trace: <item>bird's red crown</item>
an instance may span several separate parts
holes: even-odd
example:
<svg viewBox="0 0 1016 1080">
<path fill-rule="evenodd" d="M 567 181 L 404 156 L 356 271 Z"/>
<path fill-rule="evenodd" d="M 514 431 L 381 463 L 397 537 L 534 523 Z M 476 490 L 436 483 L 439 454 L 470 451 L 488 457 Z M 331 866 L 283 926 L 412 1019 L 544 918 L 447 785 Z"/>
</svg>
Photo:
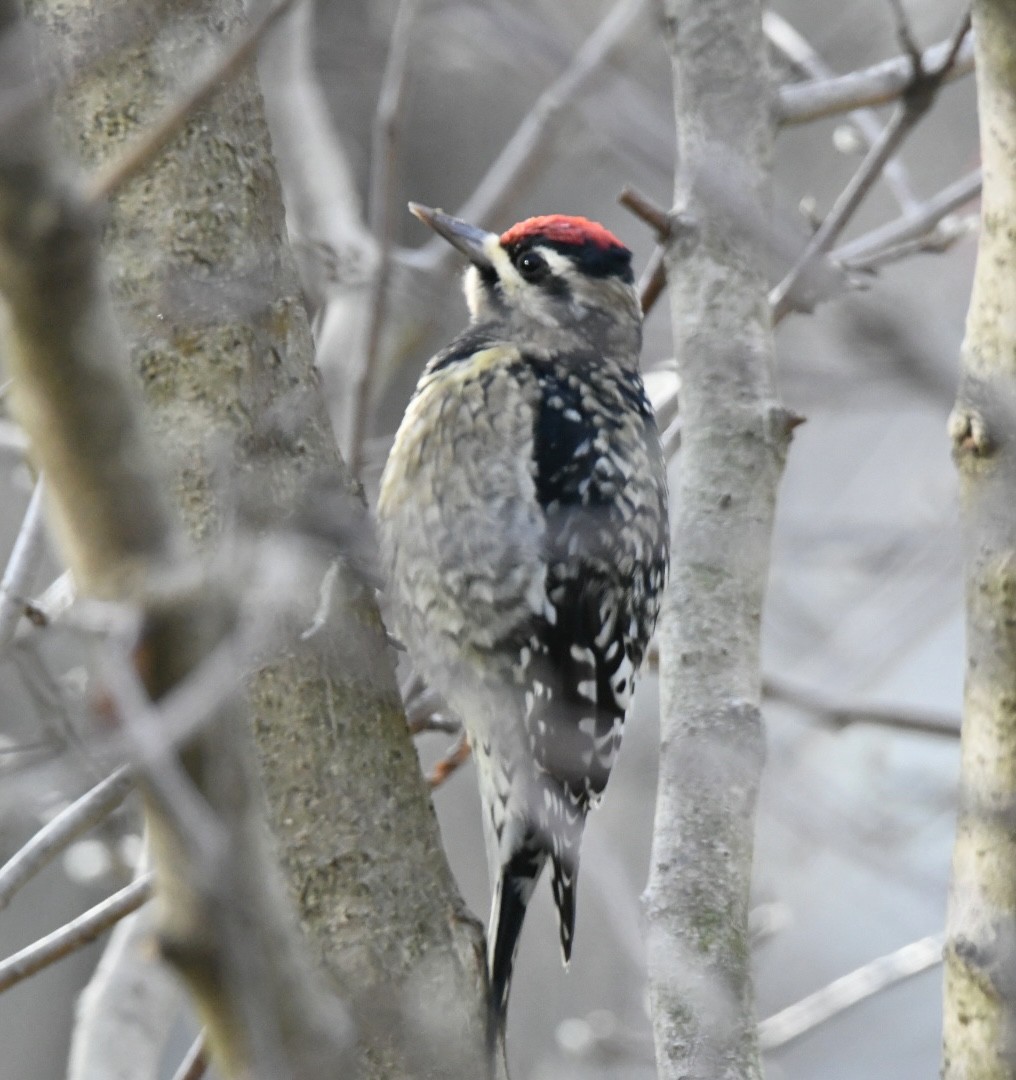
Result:
<svg viewBox="0 0 1016 1080">
<path fill-rule="evenodd" d="M 624 248 L 623 244 L 608 230 L 600 224 L 583 217 L 555 214 L 532 217 L 514 225 L 503 233 L 500 238 L 501 244 L 506 247 L 526 241 L 542 241 L 564 245 L 584 246 L 589 245 L 601 249 Z"/>
</svg>

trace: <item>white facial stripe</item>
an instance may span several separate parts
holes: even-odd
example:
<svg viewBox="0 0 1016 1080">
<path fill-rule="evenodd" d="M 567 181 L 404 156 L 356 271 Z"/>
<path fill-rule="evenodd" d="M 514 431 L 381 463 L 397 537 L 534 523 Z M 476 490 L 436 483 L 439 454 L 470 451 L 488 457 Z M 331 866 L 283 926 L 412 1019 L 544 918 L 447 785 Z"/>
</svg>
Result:
<svg viewBox="0 0 1016 1080">
<path fill-rule="evenodd" d="M 540 254 L 546 261 L 552 273 L 556 276 L 567 279 L 573 275 L 574 271 L 571 261 L 559 252 L 552 248 L 538 245 L 534 250 Z"/>
<path fill-rule="evenodd" d="M 490 234 L 484 244 L 484 249 L 500 279 L 502 286 L 506 291 L 513 292 L 522 287 L 525 283 L 512 264 L 510 257 L 501 245 L 499 238 L 496 234 Z"/>
</svg>

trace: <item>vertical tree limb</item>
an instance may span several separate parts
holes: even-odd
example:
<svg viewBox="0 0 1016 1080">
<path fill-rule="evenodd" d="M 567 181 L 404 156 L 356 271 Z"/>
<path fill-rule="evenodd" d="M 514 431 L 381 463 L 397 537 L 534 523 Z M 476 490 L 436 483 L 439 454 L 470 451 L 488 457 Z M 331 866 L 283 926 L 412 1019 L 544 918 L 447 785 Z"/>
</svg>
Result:
<svg viewBox="0 0 1016 1080">
<path fill-rule="evenodd" d="M 4 300 L 5 353 L 14 382 L 14 404 L 30 438 L 33 456 L 48 475 L 47 490 L 64 552 L 83 591 L 138 603 L 149 622 L 145 638 L 149 693 L 158 698 L 187 676 L 231 625 L 233 609 L 225 590 L 181 590 L 177 587 L 189 555 L 183 531 L 169 505 L 100 267 L 98 225 L 51 147 L 40 98 L 0 129 L 0 287 Z M 234 693 L 188 749 L 188 764 L 202 788 L 194 794 L 220 813 L 231 842 L 214 881 L 188 860 L 169 807 L 159 804 L 151 770 L 142 776 L 161 902 L 160 936 L 164 951 L 174 957 L 210 1030 L 217 1058 L 225 1078 L 331 1077 L 349 1054 L 348 1027 L 337 1001 L 322 989 L 278 898 L 264 842 L 245 745 L 242 709 Z M 13 0 L 1 0 L 0 9 L 0 90 L 32 97 L 34 57 Z M 145 879 L 78 921 L 98 932 L 100 914 L 119 915 L 148 894 Z M 34 947 L 32 957 L 54 952 L 72 937 L 69 927 Z"/>
<path fill-rule="evenodd" d="M 150 906 L 140 910 L 118 924 L 88 985 L 78 999 L 74 1032 L 66 1080 L 132 1080 L 156 1076 L 168 1035 L 183 1006 L 184 995 L 178 979 L 154 956 L 154 914 Z"/>
<path fill-rule="evenodd" d="M 1016 521 L 1013 498 L 1016 469 L 1016 7 L 1007 0 L 980 0 L 974 4 L 976 68 L 983 177 L 980 244 L 962 354 L 961 383 L 949 426 L 960 479 L 966 550 L 967 667 L 961 745 L 961 804 L 953 857 L 946 946 L 943 1077 L 947 1080 L 993 1080 L 1013 1076 L 1016 1065 Z"/>
<path fill-rule="evenodd" d="M 663 22 L 673 61 L 679 168 L 666 259 L 683 416 L 681 461 L 672 498 L 674 536 L 671 578 L 659 632 L 661 665 L 661 762 L 650 876 L 645 898 L 649 934 L 648 953 L 657 1058 L 661 1080 L 747 1080 L 761 1076 L 749 967 L 748 907 L 755 803 L 764 751 L 760 711 L 759 637 L 777 489 L 793 419 L 775 399 L 771 324 L 766 300 L 765 243 L 772 138 L 771 89 L 759 3 L 728 0 L 662 0 Z"/>
<path fill-rule="evenodd" d="M 24 293 L 27 314 L 13 328 L 34 350 L 15 370 L 23 414 L 66 526 L 61 535 L 83 589 L 130 597 L 151 569 L 173 568 L 189 546 L 164 493 L 173 494 L 191 538 L 206 546 L 239 519 L 261 534 L 291 526 L 295 508 L 322 479 L 341 491 L 347 509 L 362 505 L 337 455 L 318 389 L 309 328 L 283 234 L 282 210 L 259 93 L 248 72 L 193 117 L 144 176 L 117 193 L 103 234 L 116 306 L 131 327 L 133 376 L 117 336 L 94 256 L 96 229 L 87 216 L 79 231 L 54 232 L 50 250 L 64 258 L 55 276 L 71 295 L 34 288 Z M 275 837 L 312 947 L 359 1016 L 362 1076 L 388 1078 L 433 1071 L 438 1060 L 452 1076 L 481 1040 L 484 981 L 482 931 L 464 910 L 443 855 L 434 815 L 406 727 L 373 596 L 342 568 L 324 628 L 302 641 L 286 603 L 279 604 L 281 649 L 261 659 L 250 685 L 254 733 Z M 268 944 L 251 931 L 245 956 L 249 997 L 226 1000 L 191 932 L 203 915 L 225 921 L 230 911 L 197 890 L 169 887 L 170 950 L 218 1017 L 203 1015 L 225 1075 L 255 1066 L 249 1057 L 266 1031 L 301 1040 L 291 1065 L 302 1076 L 315 1076 L 329 1044 L 321 1009 L 330 1017 L 333 1051 L 346 1035 L 326 993 L 306 1002 L 316 983 L 273 949 L 285 941 L 264 865 L 257 799 L 243 754 L 244 709 L 233 699 L 223 702 L 201 742 L 198 794 L 238 837 L 227 852 L 239 920 L 269 933 Z M 203 49 L 228 46 L 244 28 L 239 0 L 203 0 L 163 7 L 131 42 L 57 100 L 59 133 L 93 171 L 104 167 L 175 100 Z M 146 643 L 160 657 L 148 685 L 158 697 L 231 631 L 233 616 L 217 590 L 199 586 L 169 600 L 143 596 L 151 615 Z M 28 12 L 51 32 L 57 55 L 66 62 L 134 5 L 118 0 L 76 7 L 29 0 Z M 148 775 L 149 802 L 166 826 L 153 840 L 156 866 L 187 866 L 193 835 L 153 796 L 155 775 Z M 43 343 L 58 335 L 87 354 L 37 364 L 36 328 Z M 10 225 L 38 220 L 14 206 Z M 137 410 L 135 376 L 143 388 L 147 411 Z M 20 278 L 4 285 L 19 303 Z M 161 34 L 161 17 L 172 18 L 172 34 Z M 197 628 L 183 613 L 193 603 Z"/>
</svg>

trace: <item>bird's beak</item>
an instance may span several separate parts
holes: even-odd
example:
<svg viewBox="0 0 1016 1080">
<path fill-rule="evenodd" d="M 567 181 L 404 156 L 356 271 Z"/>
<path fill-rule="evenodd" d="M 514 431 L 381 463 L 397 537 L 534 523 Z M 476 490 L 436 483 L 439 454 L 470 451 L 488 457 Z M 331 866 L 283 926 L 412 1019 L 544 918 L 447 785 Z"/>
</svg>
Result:
<svg viewBox="0 0 1016 1080">
<path fill-rule="evenodd" d="M 492 269 L 493 265 L 487 252 L 492 239 L 497 241 L 496 234 L 490 233 L 437 209 L 429 208 L 411 201 L 408 205 L 411 213 L 431 228 L 466 256 L 476 266 L 481 269 Z"/>
</svg>

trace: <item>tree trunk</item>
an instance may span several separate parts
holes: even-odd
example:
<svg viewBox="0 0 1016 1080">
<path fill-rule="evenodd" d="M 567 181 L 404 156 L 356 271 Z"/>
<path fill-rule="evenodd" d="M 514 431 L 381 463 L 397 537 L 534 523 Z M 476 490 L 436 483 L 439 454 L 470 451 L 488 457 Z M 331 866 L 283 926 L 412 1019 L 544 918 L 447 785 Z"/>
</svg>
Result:
<svg viewBox="0 0 1016 1080">
<path fill-rule="evenodd" d="M 341 491 L 346 506 L 360 498 L 337 455 L 313 364 L 313 345 L 284 235 L 283 212 L 257 85 L 250 70 L 223 89 L 212 105 L 192 115 L 183 132 L 140 178 L 116 193 L 104 241 L 115 303 L 131 337 L 131 356 L 170 474 L 170 487 L 191 534 L 200 543 L 238 541 L 227 529 L 240 520 L 249 532 L 282 527 L 322 479 Z M 251 681 L 254 730 L 272 826 L 305 929 L 361 1025 L 364 1077 L 446 1074 L 465 1031 L 482 1032 L 483 933 L 464 909 L 441 848 L 436 820 L 405 723 L 385 639 L 373 597 L 341 566 L 326 627 L 301 641 L 291 625 L 281 648 L 261 663 Z M 28 13 L 50 31 L 65 71 L 93 59 L 58 97 L 58 122 L 64 141 L 92 171 L 120 154 L 185 88 L 208 49 L 232 42 L 243 26 L 240 0 L 201 0 L 146 9 L 126 0 L 68 4 L 28 0 Z M 111 49 L 110 27 L 128 43 Z"/>
<path fill-rule="evenodd" d="M 759 4 L 728 0 L 664 0 L 663 19 L 673 59 L 679 164 L 667 266 L 676 354 L 681 382 L 682 442 L 673 497 L 672 575 L 660 628 L 661 682 L 661 762 L 650 877 L 645 898 L 656 1054 L 661 1080 L 747 1080 L 761 1076 L 753 1006 L 747 923 L 755 804 L 764 751 L 760 709 L 760 627 L 777 490 L 793 420 L 775 397 L 773 347 L 765 271 L 772 133 L 771 90 Z"/>
<path fill-rule="evenodd" d="M 943 1075 L 946 1080 L 995 1080 L 1016 1076 L 1016 510 L 1016 108 L 1016 7 L 1008 0 L 979 0 L 973 8 L 981 150 L 984 177 L 979 250 L 963 348 L 961 383 L 949 426 L 960 480 L 966 551 L 967 660 L 961 760 L 961 801 L 952 865 L 945 961 L 944 1041 Z"/>
</svg>

